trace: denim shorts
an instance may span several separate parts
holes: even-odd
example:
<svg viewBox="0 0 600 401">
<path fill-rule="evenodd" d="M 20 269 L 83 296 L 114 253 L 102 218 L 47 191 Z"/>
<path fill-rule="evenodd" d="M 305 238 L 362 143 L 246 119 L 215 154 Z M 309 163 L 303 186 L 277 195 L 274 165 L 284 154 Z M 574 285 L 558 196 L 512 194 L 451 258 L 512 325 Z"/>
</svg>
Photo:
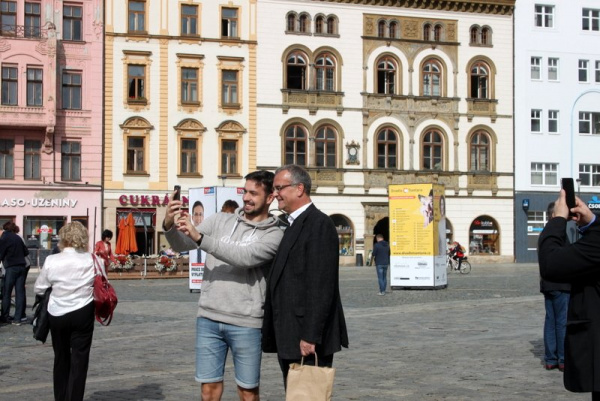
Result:
<svg viewBox="0 0 600 401">
<path fill-rule="evenodd" d="M 261 344 L 261 328 L 254 328 L 242 327 L 218 322 L 204 318 L 197 318 L 196 349 L 196 372 L 195 381 L 202 383 L 213 383 L 223 381 L 225 365 L 229 348 L 231 348 L 237 385 L 245 389 L 253 389 L 259 387 L 261 359 L 262 355 Z"/>
</svg>

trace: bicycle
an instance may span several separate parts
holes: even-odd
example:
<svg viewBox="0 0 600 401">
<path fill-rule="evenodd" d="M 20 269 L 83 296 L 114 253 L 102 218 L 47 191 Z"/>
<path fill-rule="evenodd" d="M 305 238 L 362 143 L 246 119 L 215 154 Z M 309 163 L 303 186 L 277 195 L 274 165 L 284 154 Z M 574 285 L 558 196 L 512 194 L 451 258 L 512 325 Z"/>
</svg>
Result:
<svg viewBox="0 0 600 401">
<path fill-rule="evenodd" d="M 447 254 L 447 271 L 450 272 L 452 271 L 457 272 L 458 270 L 458 260 L 453 259 L 450 254 Z M 460 271 L 461 274 L 467 274 L 471 272 L 471 268 L 472 268 L 470 263 L 467 259 L 467 256 L 464 256 L 462 260 Z"/>
</svg>

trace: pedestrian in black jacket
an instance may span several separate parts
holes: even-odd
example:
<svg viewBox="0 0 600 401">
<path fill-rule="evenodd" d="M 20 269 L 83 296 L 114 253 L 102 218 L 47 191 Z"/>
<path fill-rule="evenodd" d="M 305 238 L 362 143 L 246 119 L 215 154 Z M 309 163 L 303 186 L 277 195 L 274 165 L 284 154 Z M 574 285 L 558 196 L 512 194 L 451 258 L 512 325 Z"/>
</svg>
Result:
<svg viewBox="0 0 600 401">
<path fill-rule="evenodd" d="M 0 238 L 0 260 L 2 261 L 5 271 L 4 284 L 2 298 L 2 305 L 0 317 L 0 323 L 10 323 L 9 316 L 11 301 L 11 294 L 15 289 L 15 314 L 11 324 L 19 325 L 26 319 L 25 312 L 25 282 L 27 275 L 28 269 L 25 258 L 29 253 L 21 237 L 16 234 L 20 229 L 13 222 L 9 221 L 3 225 L 4 232 Z"/>
</svg>

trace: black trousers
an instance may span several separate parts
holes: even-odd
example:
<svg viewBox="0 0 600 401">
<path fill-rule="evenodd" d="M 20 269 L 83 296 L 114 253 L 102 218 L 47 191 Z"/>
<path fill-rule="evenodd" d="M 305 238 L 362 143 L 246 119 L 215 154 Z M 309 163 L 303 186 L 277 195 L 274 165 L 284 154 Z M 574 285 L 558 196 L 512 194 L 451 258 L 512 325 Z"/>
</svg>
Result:
<svg viewBox="0 0 600 401">
<path fill-rule="evenodd" d="M 287 379 L 289 368 L 292 363 L 301 363 L 301 359 L 284 359 L 278 358 L 279 363 L 283 374 L 284 388 L 287 389 Z M 333 359 L 333 354 L 329 355 L 323 356 L 318 356 L 318 366 L 323 367 L 332 367 Z M 308 365 L 315 366 L 315 356 L 316 355 L 312 354 L 304 358 L 304 364 Z"/>
<path fill-rule="evenodd" d="M 49 316 L 52 344 L 55 354 L 53 375 L 54 387 L 54 401 L 83 401 L 89 361 L 89 355 L 92 341 L 94 326 L 94 301 L 83 307 L 62 316 Z"/>
</svg>

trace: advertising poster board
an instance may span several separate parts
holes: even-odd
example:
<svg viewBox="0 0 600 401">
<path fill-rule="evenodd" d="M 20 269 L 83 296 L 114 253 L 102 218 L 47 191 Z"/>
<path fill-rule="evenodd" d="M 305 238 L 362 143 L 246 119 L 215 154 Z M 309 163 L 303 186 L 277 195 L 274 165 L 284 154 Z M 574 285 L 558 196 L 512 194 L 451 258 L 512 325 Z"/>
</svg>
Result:
<svg viewBox="0 0 600 401">
<path fill-rule="evenodd" d="M 390 284 L 393 289 L 415 288 L 430 289 L 445 288 L 447 284 L 446 259 L 446 234 L 444 186 L 436 184 L 405 184 L 389 186 L 390 246 L 391 250 L 390 267 Z"/>
<path fill-rule="evenodd" d="M 220 211 L 224 202 L 228 200 L 233 200 L 237 202 L 240 207 L 243 206 L 243 188 L 237 187 L 211 187 L 189 188 L 189 215 L 195 225 L 199 225 L 204 219 Z M 204 265 L 206 258 L 206 253 L 198 249 L 189 252 L 189 286 L 190 292 L 193 290 L 201 290 Z"/>
</svg>

